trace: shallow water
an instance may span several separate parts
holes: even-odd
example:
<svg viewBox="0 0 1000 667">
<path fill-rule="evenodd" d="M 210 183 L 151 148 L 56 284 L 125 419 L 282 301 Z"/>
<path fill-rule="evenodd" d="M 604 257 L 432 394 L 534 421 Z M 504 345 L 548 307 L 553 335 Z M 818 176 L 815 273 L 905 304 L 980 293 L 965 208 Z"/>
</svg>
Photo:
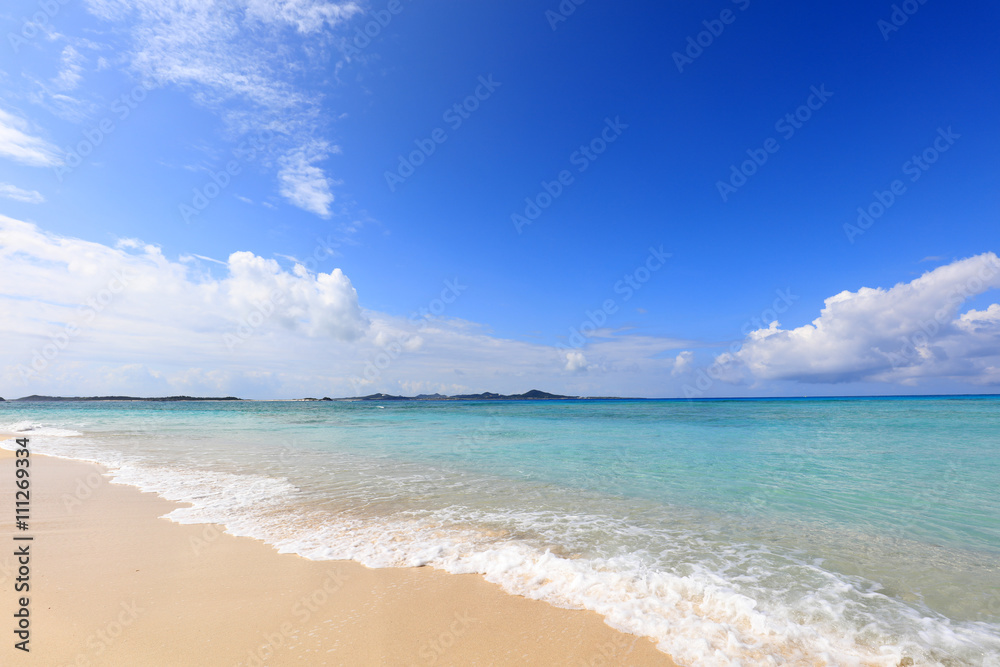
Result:
<svg viewBox="0 0 1000 667">
<path fill-rule="evenodd" d="M 0 431 L 16 430 L 30 437 L 35 451 L 101 462 L 119 481 L 193 504 L 169 515 L 178 522 L 223 522 L 232 533 L 262 538 L 279 549 L 316 559 L 352 558 L 371 566 L 431 565 L 455 572 L 479 572 L 513 592 L 567 606 L 594 609 L 619 629 L 651 636 L 682 664 L 896 665 L 906 655 L 919 664 L 1000 666 L 1000 399 L 972 398 L 556 402 L 452 402 L 0 403 Z"/>
</svg>

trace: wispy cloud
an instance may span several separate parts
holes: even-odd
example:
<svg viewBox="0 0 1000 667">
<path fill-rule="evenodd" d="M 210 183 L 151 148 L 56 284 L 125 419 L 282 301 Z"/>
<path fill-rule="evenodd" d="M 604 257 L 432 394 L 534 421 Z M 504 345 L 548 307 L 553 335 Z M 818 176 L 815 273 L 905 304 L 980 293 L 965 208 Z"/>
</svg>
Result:
<svg viewBox="0 0 1000 667">
<path fill-rule="evenodd" d="M 214 263 L 225 266 L 228 264 L 223 261 L 212 258 L 202 255 L 196 254 L 192 254 L 191 256 L 198 259 Z"/>
<path fill-rule="evenodd" d="M 86 58 L 81 54 L 71 45 L 66 45 L 61 54 L 61 68 L 59 72 L 52 82 L 54 86 L 61 90 L 68 91 L 77 88 L 82 78 L 83 64 Z"/>
<path fill-rule="evenodd" d="M 314 139 L 323 129 L 320 114 L 321 97 L 297 83 L 308 68 L 313 53 L 324 49 L 305 49 L 303 40 L 328 40 L 325 30 L 337 27 L 361 9 L 355 2 L 327 2 L 319 0 L 261 0 L 186 2 L 165 2 L 158 0 L 88 0 L 87 6 L 93 14 L 126 29 L 130 41 L 129 66 L 141 79 L 158 86 L 175 86 L 188 92 L 196 102 L 219 114 L 234 137 L 266 128 L 283 138 L 270 148 L 280 169 L 277 177 L 281 195 L 294 205 L 324 217 L 330 216 L 331 180 L 317 164 L 333 149 Z"/>
<path fill-rule="evenodd" d="M 45 201 L 43 196 L 39 192 L 31 190 L 25 190 L 11 184 L 5 183 L 0 183 L 0 196 L 11 200 L 34 204 L 42 203 Z"/>
<path fill-rule="evenodd" d="M 313 142 L 281 157 L 279 174 L 280 194 L 296 206 L 324 217 L 329 217 L 334 197 L 330 189 L 330 182 L 323 170 L 314 164 L 326 159 L 328 155 L 327 145 L 322 142 Z"/>
<path fill-rule="evenodd" d="M 24 98 L 56 116 L 73 123 L 82 123 L 90 119 L 92 114 L 100 110 L 102 104 L 101 99 L 82 85 L 88 65 L 95 54 L 109 50 L 110 47 L 83 37 L 54 33 L 48 37 L 53 45 L 64 44 L 58 55 L 57 68 L 51 76 L 37 76 L 28 72 L 22 72 L 22 76 L 29 85 Z M 102 61 L 107 67 L 107 61 L 98 55 L 96 68 L 100 70 Z"/>
<path fill-rule="evenodd" d="M 29 134 L 30 128 L 27 121 L 8 112 L 0 109 L 0 155 L 7 158 L 26 165 L 40 167 L 48 167 L 62 164 L 58 148 L 43 139 Z"/>
<path fill-rule="evenodd" d="M 293 26 L 302 34 L 315 33 L 326 26 L 335 27 L 361 10 L 357 3 L 351 2 L 334 3 L 334 2 L 303 0 L 249 0 L 247 7 L 247 15 L 267 23 L 278 23 L 283 22 Z"/>
</svg>

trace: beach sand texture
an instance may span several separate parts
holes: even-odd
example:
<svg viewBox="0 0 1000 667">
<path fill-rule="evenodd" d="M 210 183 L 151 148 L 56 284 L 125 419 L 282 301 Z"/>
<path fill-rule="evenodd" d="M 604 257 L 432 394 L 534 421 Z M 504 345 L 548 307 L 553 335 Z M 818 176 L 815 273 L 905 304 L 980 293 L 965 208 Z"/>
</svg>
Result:
<svg viewBox="0 0 1000 667">
<path fill-rule="evenodd" d="M 14 524 L 14 454 L 5 450 L 0 455 L 0 506 L 8 508 L 0 525 L 6 546 L 0 554 L 0 582 L 7 640 L 0 651 L 2 664 L 104 665 L 675 665 L 647 639 L 616 632 L 594 612 L 556 608 L 546 603 L 507 594 L 478 575 L 454 575 L 430 568 L 370 569 L 351 561 L 312 561 L 290 554 L 281 554 L 259 541 L 227 535 L 216 525 L 179 525 L 160 518 L 178 505 L 128 486 L 110 484 L 95 464 L 31 455 L 31 511 L 28 531 L 17 531 Z M 21 596 L 29 597 L 30 627 L 29 655 L 14 648 L 13 616 Z M 19 565 L 12 545 L 30 544 L 30 592 L 14 592 Z M 13 542 L 14 536 L 32 535 L 32 542 Z"/>
</svg>

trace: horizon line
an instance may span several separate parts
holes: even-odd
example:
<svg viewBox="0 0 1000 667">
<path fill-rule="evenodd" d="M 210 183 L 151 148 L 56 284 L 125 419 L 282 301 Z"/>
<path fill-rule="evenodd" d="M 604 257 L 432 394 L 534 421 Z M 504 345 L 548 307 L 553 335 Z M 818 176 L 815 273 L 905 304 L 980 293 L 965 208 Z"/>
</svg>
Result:
<svg viewBox="0 0 1000 667">
<path fill-rule="evenodd" d="M 902 394 L 787 395 L 777 396 L 672 397 L 553 395 L 551 398 L 520 398 L 518 394 L 496 395 L 502 398 L 457 398 L 456 396 L 472 396 L 476 394 L 465 394 L 449 396 L 439 394 L 440 398 L 420 398 L 420 396 L 435 396 L 431 394 L 412 396 L 392 395 L 378 392 L 367 396 L 282 398 L 245 398 L 233 396 L 215 397 L 201 397 L 181 395 L 142 397 L 110 394 L 103 396 L 52 396 L 35 394 L 13 399 L 0 398 L 0 403 L 25 402 L 46 402 L 27 400 L 34 397 L 66 401 L 162 401 L 172 399 L 176 402 L 195 401 L 295 402 L 334 402 L 363 400 L 376 401 L 380 399 L 370 397 L 382 394 L 388 399 L 422 401 L 575 401 L 598 400 L 608 401 L 619 400 L 672 401 L 728 401 L 854 399 L 931 398 L 1000 398 L 1000 393 Z"/>
</svg>

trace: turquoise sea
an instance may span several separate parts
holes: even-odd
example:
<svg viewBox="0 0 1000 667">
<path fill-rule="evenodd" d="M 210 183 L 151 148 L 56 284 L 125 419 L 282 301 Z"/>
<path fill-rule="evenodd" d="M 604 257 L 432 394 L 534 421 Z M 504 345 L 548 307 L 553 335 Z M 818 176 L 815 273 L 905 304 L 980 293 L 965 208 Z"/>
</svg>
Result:
<svg viewBox="0 0 1000 667">
<path fill-rule="evenodd" d="M 927 398 L 670 401 L 364 402 L 132 402 L 0 403 L 0 430 L 30 436 L 34 451 L 102 463 L 116 480 L 191 504 L 168 515 L 182 523 L 214 522 L 311 559 L 353 559 L 374 567 L 428 565 L 454 572 L 478 572 L 512 592 L 563 606 L 596 610 L 615 628 L 654 638 L 661 649 L 686 665 L 897 665 L 908 656 L 917 665 L 1000 665 L 1000 397 Z"/>
</svg>

